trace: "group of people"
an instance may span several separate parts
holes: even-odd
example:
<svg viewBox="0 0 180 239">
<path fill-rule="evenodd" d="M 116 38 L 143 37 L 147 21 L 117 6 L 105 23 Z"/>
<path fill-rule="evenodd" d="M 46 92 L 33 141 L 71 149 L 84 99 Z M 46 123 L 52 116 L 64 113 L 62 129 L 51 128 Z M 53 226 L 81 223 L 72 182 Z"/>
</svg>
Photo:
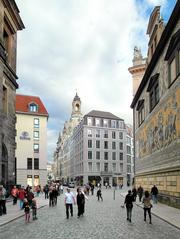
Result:
<svg viewBox="0 0 180 239">
<path fill-rule="evenodd" d="M 153 203 L 157 203 L 158 188 L 154 185 L 151 189 L 151 193 L 148 191 L 146 189 L 145 193 L 144 190 L 141 185 L 140 185 L 136 191 L 136 188 L 134 187 L 131 192 L 131 190 L 128 190 L 128 193 L 125 198 L 124 204 L 126 205 L 127 215 L 127 219 L 130 223 L 131 221 L 132 214 L 133 202 L 137 202 L 136 201 L 137 194 L 139 197 L 139 202 L 141 202 L 143 203 L 144 215 L 144 221 L 146 221 L 146 216 L 148 212 L 149 218 L 149 223 L 152 224 L 151 210 L 152 206 L 151 199 L 153 200 Z"/>
</svg>

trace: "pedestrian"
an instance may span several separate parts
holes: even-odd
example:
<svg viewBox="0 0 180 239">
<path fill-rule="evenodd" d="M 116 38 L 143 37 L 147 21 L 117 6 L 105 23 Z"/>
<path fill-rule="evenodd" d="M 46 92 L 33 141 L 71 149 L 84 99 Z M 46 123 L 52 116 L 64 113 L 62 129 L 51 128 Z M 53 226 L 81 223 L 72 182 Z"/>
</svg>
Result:
<svg viewBox="0 0 180 239">
<path fill-rule="evenodd" d="M 54 196 L 53 187 L 51 186 L 49 190 L 49 204 L 50 208 L 52 206 L 54 206 Z"/>
<path fill-rule="evenodd" d="M 128 190 L 128 194 L 126 195 L 124 203 L 126 206 L 127 215 L 127 219 L 130 223 L 131 221 L 132 215 L 132 211 L 134 198 L 131 192 L 131 190 Z"/>
<path fill-rule="evenodd" d="M 53 189 L 53 200 L 54 206 L 57 205 L 58 189 L 55 187 Z"/>
<path fill-rule="evenodd" d="M 18 196 L 20 208 L 21 211 L 23 209 L 23 205 L 26 194 L 26 193 L 23 187 L 20 187 L 18 191 Z"/>
<path fill-rule="evenodd" d="M 60 193 L 63 194 L 63 185 L 61 183 L 60 188 Z"/>
<path fill-rule="evenodd" d="M 43 191 L 44 191 L 45 195 L 45 199 L 48 199 L 49 190 L 49 186 L 46 184 Z"/>
<path fill-rule="evenodd" d="M 16 186 L 14 186 L 11 191 L 11 194 L 13 198 L 13 205 L 17 204 L 18 192 L 18 188 L 17 190 Z"/>
<path fill-rule="evenodd" d="M 6 189 L 2 186 L 4 185 L 0 185 L 0 216 L 2 216 L 2 215 L 7 213 L 6 208 Z"/>
<path fill-rule="evenodd" d="M 151 189 L 151 193 L 153 202 L 155 205 L 157 202 L 158 189 L 155 184 Z"/>
<path fill-rule="evenodd" d="M 145 191 L 145 194 L 143 198 L 144 210 L 144 221 L 146 221 L 146 215 L 148 211 L 149 219 L 149 223 L 152 224 L 151 215 L 151 211 L 152 205 L 150 199 L 151 201 L 151 199 L 150 195 L 148 191 Z"/>
<path fill-rule="evenodd" d="M 108 186 L 108 185 L 107 181 L 105 184 L 106 190 Z"/>
<path fill-rule="evenodd" d="M 78 219 L 82 214 L 82 217 L 84 213 L 85 201 L 85 196 L 83 192 L 82 193 L 81 188 L 78 188 L 77 191 L 77 195 L 76 199 L 77 197 L 76 203 L 77 201 L 78 213 L 77 217 L 78 215 Z"/>
<path fill-rule="evenodd" d="M 91 188 L 91 195 L 94 195 L 94 185 L 92 183 Z"/>
<path fill-rule="evenodd" d="M 35 197 L 34 199 L 33 197 L 31 206 L 32 210 L 32 218 L 33 220 L 37 220 L 37 203 Z"/>
<path fill-rule="evenodd" d="M 133 197 L 135 202 L 136 202 L 137 192 L 136 187 L 133 187 L 132 192 Z"/>
<path fill-rule="evenodd" d="M 137 193 L 139 197 L 139 201 L 140 203 L 143 195 L 144 190 L 142 186 L 141 188 L 141 185 L 140 185 L 137 190 Z"/>
<path fill-rule="evenodd" d="M 101 189 L 99 188 L 97 191 L 98 202 L 101 197 L 101 201 L 103 201 Z"/>
<path fill-rule="evenodd" d="M 26 223 L 30 221 L 30 207 L 29 203 L 27 199 L 24 199 L 24 203 L 23 206 L 25 214 L 25 221 Z"/>
<path fill-rule="evenodd" d="M 34 197 L 34 192 L 33 194 L 32 189 L 31 187 L 27 193 L 27 199 L 30 206 L 31 206 L 32 202 L 32 200 Z"/>
<path fill-rule="evenodd" d="M 70 188 L 67 188 L 67 192 L 65 194 L 65 200 L 66 214 L 66 218 L 69 219 L 69 209 L 70 207 L 71 218 L 73 215 L 73 204 L 75 204 L 75 198 L 73 193 L 71 191 L 70 193 Z"/>
</svg>

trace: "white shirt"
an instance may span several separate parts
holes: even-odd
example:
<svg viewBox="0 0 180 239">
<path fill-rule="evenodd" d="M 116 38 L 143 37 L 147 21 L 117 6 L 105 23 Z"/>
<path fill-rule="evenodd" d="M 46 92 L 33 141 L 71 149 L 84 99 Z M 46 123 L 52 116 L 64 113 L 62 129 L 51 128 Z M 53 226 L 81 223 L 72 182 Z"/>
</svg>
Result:
<svg viewBox="0 0 180 239">
<path fill-rule="evenodd" d="M 66 192 L 65 195 L 65 203 L 68 204 L 73 204 L 75 200 L 74 195 L 72 192 L 68 192 L 70 193 Z"/>
</svg>

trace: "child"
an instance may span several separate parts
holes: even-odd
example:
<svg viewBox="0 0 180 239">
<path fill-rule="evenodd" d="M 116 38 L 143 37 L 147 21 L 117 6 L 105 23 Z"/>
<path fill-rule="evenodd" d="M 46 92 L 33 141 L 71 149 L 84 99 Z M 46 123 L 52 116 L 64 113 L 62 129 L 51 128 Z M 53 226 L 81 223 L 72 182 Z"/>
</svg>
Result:
<svg viewBox="0 0 180 239">
<path fill-rule="evenodd" d="M 31 206 L 32 210 L 32 214 L 33 220 L 36 220 L 37 219 L 36 214 L 37 216 L 37 205 L 35 197 L 34 199 L 33 197 Z"/>
<path fill-rule="evenodd" d="M 30 218 L 30 208 L 29 203 L 26 198 L 25 200 L 24 198 L 24 202 L 23 206 L 25 214 L 25 222 L 29 222 Z"/>
</svg>

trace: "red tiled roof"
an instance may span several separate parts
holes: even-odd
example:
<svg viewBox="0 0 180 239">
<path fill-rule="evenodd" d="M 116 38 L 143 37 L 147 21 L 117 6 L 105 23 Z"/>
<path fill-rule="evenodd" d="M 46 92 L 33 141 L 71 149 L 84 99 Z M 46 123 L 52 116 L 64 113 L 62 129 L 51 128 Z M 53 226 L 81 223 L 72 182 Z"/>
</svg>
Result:
<svg viewBox="0 0 180 239">
<path fill-rule="evenodd" d="M 16 112 L 26 113 L 38 115 L 44 115 L 48 116 L 48 113 L 40 98 L 36 96 L 32 96 L 22 95 L 17 94 L 16 97 Z M 37 112 L 33 112 L 29 110 L 29 104 L 31 103 L 35 103 L 38 107 L 38 108 Z"/>
</svg>

